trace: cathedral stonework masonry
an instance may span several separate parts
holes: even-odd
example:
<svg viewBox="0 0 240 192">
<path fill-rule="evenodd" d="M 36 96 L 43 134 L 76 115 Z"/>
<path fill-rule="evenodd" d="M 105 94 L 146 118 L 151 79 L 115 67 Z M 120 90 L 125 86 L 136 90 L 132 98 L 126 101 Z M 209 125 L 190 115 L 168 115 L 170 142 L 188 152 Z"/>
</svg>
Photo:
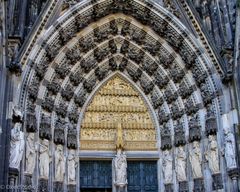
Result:
<svg viewBox="0 0 240 192">
<path fill-rule="evenodd" d="M 158 192 L 240 192 L 239 180 L 240 134 L 240 59 L 239 55 L 240 19 L 240 3 L 236 0 L 106 0 L 0 0 L 0 160 L 0 191 L 19 192 Z"/>
</svg>

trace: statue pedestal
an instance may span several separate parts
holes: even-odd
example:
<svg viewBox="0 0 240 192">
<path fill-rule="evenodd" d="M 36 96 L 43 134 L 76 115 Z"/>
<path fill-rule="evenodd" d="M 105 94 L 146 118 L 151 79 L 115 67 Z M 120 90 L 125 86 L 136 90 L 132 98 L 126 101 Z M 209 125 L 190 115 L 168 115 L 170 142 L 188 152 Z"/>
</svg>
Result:
<svg viewBox="0 0 240 192">
<path fill-rule="evenodd" d="M 115 183 L 116 188 L 116 192 L 127 192 L 127 183 Z"/>
</svg>

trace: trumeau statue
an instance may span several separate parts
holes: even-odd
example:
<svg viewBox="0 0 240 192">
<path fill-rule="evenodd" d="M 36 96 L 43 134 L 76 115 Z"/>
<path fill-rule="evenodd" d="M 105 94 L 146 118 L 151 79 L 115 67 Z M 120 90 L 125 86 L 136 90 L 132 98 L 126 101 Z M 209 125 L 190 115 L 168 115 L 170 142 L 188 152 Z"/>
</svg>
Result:
<svg viewBox="0 0 240 192">
<path fill-rule="evenodd" d="M 33 173 L 35 167 L 36 157 L 36 151 L 37 149 L 34 142 L 34 133 L 29 133 L 28 138 L 27 136 L 26 149 L 26 173 L 30 174 L 34 174 Z"/>
<path fill-rule="evenodd" d="M 70 150 L 68 156 L 68 184 L 75 184 L 76 180 L 76 164 L 77 166 L 76 161 L 75 152 L 74 150 Z"/>
<path fill-rule="evenodd" d="M 163 153 L 163 168 L 164 180 L 166 184 L 171 183 L 172 183 L 173 179 L 172 180 L 173 173 L 172 166 L 173 166 L 172 164 L 173 160 L 171 152 L 172 151 L 166 150 Z"/>
<path fill-rule="evenodd" d="M 202 173 L 201 167 L 202 159 L 201 151 L 200 149 L 199 142 L 195 141 L 193 143 L 193 148 L 191 152 L 190 153 L 189 157 L 192 168 L 193 176 L 195 178 L 201 178 L 203 176 Z"/>
<path fill-rule="evenodd" d="M 183 147 L 181 145 L 180 148 L 179 146 L 177 150 L 176 161 L 176 172 L 178 181 L 185 181 L 187 180 L 186 173 L 186 154 Z"/>
<path fill-rule="evenodd" d="M 39 168 L 40 178 L 48 179 L 49 175 L 49 164 L 51 161 L 51 157 L 49 151 L 49 141 L 46 139 L 44 139 L 40 145 L 39 154 L 40 152 L 39 157 Z"/>
<path fill-rule="evenodd" d="M 62 181 L 64 180 L 65 168 L 65 161 L 63 151 L 63 146 L 61 145 L 57 145 L 57 147 L 55 153 L 55 181 Z"/>
<path fill-rule="evenodd" d="M 235 146 L 235 139 L 233 133 L 232 134 L 229 130 L 225 130 L 225 141 L 224 145 L 225 143 L 224 153 L 227 165 L 227 168 L 231 169 L 232 168 L 236 168 L 236 162 L 235 155 L 236 157 Z"/>
<path fill-rule="evenodd" d="M 115 183 L 117 186 L 121 186 L 122 187 L 126 185 L 127 183 L 127 162 L 125 153 L 120 149 L 118 149 L 116 157 L 114 158 L 115 174 Z"/>
<path fill-rule="evenodd" d="M 209 138 L 209 142 L 207 150 L 205 153 L 206 160 L 208 161 L 209 167 L 212 173 L 213 174 L 218 173 L 220 172 L 219 163 L 218 151 L 216 139 L 214 136 L 210 135 Z"/>
<path fill-rule="evenodd" d="M 23 126 L 19 123 L 16 123 L 11 131 L 10 151 L 10 158 L 9 163 L 10 161 L 10 167 L 13 168 L 19 169 L 20 165 L 20 161 L 22 160 L 22 156 L 23 156 L 25 142 L 24 141 L 24 134 L 21 130 L 21 126 Z"/>
</svg>

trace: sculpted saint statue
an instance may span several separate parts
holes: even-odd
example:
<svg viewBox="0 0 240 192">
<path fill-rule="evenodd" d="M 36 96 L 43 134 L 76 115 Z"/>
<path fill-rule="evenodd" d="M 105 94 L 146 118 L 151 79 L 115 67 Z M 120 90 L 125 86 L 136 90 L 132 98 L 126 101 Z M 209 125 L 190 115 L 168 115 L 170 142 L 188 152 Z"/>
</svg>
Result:
<svg viewBox="0 0 240 192">
<path fill-rule="evenodd" d="M 40 177 L 43 178 L 48 179 L 49 173 L 49 163 L 51 162 L 51 158 L 49 154 L 49 141 L 46 139 L 44 139 L 40 145 L 39 152 L 39 167 Z"/>
<path fill-rule="evenodd" d="M 180 148 L 179 146 L 177 150 L 176 161 L 176 172 L 178 181 L 185 181 L 187 180 L 186 173 L 186 154 L 183 147 L 181 145 Z"/>
<path fill-rule="evenodd" d="M 36 147 L 34 141 L 34 133 L 29 133 L 28 138 L 27 136 L 26 151 L 26 172 L 30 174 L 34 174 L 33 173 L 35 167 L 36 157 Z"/>
<path fill-rule="evenodd" d="M 209 138 L 209 142 L 207 150 L 205 153 L 206 160 L 208 161 L 210 170 L 212 171 L 212 174 L 219 173 L 220 169 L 219 168 L 219 164 L 218 151 L 216 139 L 214 136 L 210 135 Z"/>
<path fill-rule="evenodd" d="M 120 148 L 117 152 L 117 154 L 114 160 L 115 172 L 116 177 L 115 178 L 115 183 L 116 185 L 120 185 L 123 186 L 127 184 L 127 163 L 126 156 L 124 152 L 122 154 L 122 150 Z"/>
<path fill-rule="evenodd" d="M 199 142 L 195 141 L 193 143 L 193 148 L 190 154 L 189 159 L 190 157 L 190 162 L 192 167 L 193 175 L 194 178 L 201 178 L 203 176 L 202 173 L 201 167 L 202 159 L 201 151 L 200 149 Z"/>
<path fill-rule="evenodd" d="M 65 172 L 65 161 L 63 151 L 63 146 L 61 145 L 57 145 L 57 147 L 55 153 L 55 180 L 58 181 L 63 181 Z"/>
<path fill-rule="evenodd" d="M 173 160 L 171 152 L 168 150 L 167 150 L 163 152 L 163 167 L 164 179 L 166 184 L 171 183 L 172 183 L 173 179 L 172 177 L 173 173 L 172 168 L 172 164 Z"/>
<path fill-rule="evenodd" d="M 237 164 L 236 166 L 236 162 L 235 155 L 236 155 L 235 148 L 235 139 L 233 134 L 228 130 L 226 130 L 225 133 L 225 147 L 224 151 L 225 153 L 225 157 L 228 169 L 229 168 L 236 168 Z"/>
<path fill-rule="evenodd" d="M 68 159 L 68 183 L 71 184 L 71 183 L 74 184 L 76 180 L 76 165 L 77 165 L 76 163 L 75 152 L 74 150 L 70 150 L 69 152 Z"/>
<path fill-rule="evenodd" d="M 21 126 L 23 126 L 19 123 L 16 123 L 11 131 L 10 151 L 10 167 L 13 168 L 19 169 L 20 165 L 20 161 L 22 160 L 22 156 L 23 156 L 25 142 L 24 139 L 24 134 L 21 130 Z"/>
</svg>

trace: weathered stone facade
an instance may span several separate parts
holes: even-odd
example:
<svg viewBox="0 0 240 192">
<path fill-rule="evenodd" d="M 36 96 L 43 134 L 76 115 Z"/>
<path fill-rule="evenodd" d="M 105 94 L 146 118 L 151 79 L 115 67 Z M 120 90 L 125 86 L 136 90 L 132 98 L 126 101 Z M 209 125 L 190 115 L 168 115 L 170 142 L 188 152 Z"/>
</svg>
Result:
<svg viewBox="0 0 240 192">
<path fill-rule="evenodd" d="M 37 191 L 79 191 L 81 185 L 79 173 L 75 175 L 76 181 L 68 182 L 68 170 L 64 168 L 68 167 L 69 154 L 76 154 L 76 165 L 71 166 L 79 170 L 80 164 L 79 159 L 99 159 L 98 152 L 81 150 L 81 126 L 88 107 L 100 87 L 113 77 L 118 76 L 127 80 L 137 91 L 147 106 L 156 131 L 156 142 L 157 150 L 153 152 L 137 153 L 129 158 L 156 159 L 157 152 L 158 168 L 158 191 L 238 191 L 239 161 L 238 145 L 239 91 L 238 47 L 239 43 L 239 12 L 237 3 L 233 0 L 222 3 L 205 1 L 159 0 L 150 1 L 140 0 L 66 1 L 22 1 L 15 0 L 14 8 L 10 2 L 1 1 L 0 14 L 0 85 L 0 119 L 0 149 L 3 155 L 0 160 L 0 185 L 16 185 L 25 184 L 32 187 Z M 34 142 L 36 157 L 36 164 L 32 174 L 26 172 L 26 154 L 25 150 L 18 170 L 9 169 L 10 144 L 14 138 L 9 136 L 15 123 L 22 123 L 21 132 L 26 136 L 30 133 L 34 133 Z M 169 153 L 171 166 L 164 168 L 162 158 L 166 151 Z M 18 107 L 23 115 L 22 121 L 15 120 L 13 107 Z M 108 152 L 100 151 L 102 158 L 113 158 L 115 151 Z M 190 159 L 190 154 L 193 150 L 196 156 L 191 157 L 200 161 L 199 165 Z M 165 182 L 163 174 L 172 176 L 172 180 Z M 234 134 L 234 138 L 229 138 L 226 133 Z M 128 157 L 131 151 L 126 151 Z M 194 165 L 199 166 L 193 170 Z"/>
</svg>

